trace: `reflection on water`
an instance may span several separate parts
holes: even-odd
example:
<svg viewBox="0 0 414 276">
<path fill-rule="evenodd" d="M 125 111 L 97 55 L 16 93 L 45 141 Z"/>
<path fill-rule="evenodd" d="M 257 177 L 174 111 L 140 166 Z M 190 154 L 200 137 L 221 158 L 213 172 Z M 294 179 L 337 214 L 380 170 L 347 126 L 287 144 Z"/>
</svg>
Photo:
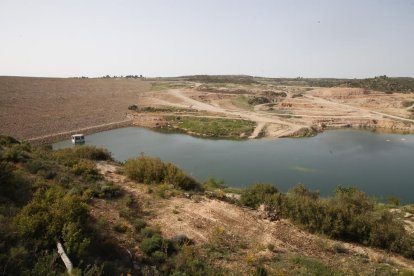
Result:
<svg viewBox="0 0 414 276">
<path fill-rule="evenodd" d="M 275 184 L 282 190 L 286 191 L 299 182 L 312 189 L 319 189 L 323 195 L 332 193 L 338 185 L 355 186 L 372 195 L 384 198 L 394 195 L 407 202 L 414 202 L 414 135 L 378 134 L 364 131 L 344 130 L 328 131 L 311 138 L 293 139 L 264 139 L 243 141 L 215 140 L 202 139 L 180 134 L 164 134 L 141 128 L 127 127 L 86 136 L 86 143 L 108 148 L 117 160 L 125 160 L 143 153 L 175 163 L 200 181 L 206 180 L 208 176 L 224 179 L 226 186 L 242 187 L 257 182 L 266 182 Z M 69 140 L 54 144 L 55 149 L 72 146 Z"/>
</svg>

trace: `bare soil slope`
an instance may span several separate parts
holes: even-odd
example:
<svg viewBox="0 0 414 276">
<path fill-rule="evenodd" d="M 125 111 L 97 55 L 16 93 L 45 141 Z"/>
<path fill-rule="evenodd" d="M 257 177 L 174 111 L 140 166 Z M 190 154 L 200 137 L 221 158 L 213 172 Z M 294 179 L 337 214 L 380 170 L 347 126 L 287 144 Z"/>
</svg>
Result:
<svg viewBox="0 0 414 276">
<path fill-rule="evenodd" d="M 0 77 L 0 134 L 15 136 L 18 139 L 27 139 L 67 131 L 111 123 L 125 120 L 128 105 L 138 100 L 140 94 L 150 89 L 150 82 L 134 79 L 82 79 L 7 77 Z"/>
</svg>

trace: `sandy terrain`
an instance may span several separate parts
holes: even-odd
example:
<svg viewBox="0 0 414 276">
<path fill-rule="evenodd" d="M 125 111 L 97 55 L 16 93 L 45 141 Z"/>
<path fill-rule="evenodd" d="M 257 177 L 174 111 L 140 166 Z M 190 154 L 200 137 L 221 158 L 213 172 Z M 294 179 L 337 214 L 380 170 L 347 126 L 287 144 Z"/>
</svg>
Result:
<svg viewBox="0 0 414 276">
<path fill-rule="evenodd" d="M 334 266 L 342 267 L 346 264 L 357 264 L 362 261 L 361 265 L 367 265 L 367 261 L 374 262 L 385 262 L 414 270 L 414 262 L 397 255 L 388 254 L 387 252 L 354 244 L 335 241 L 305 232 L 287 220 L 283 219 L 273 222 L 261 218 L 259 211 L 249 209 L 214 199 L 208 199 L 202 196 L 194 198 L 180 197 L 173 197 L 169 199 L 157 198 L 147 192 L 147 186 L 130 181 L 124 176 L 117 173 L 118 166 L 104 162 L 100 162 L 96 166 L 106 179 L 119 185 L 127 192 L 136 198 L 142 205 L 143 211 L 149 214 L 150 223 L 155 226 L 159 225 L 165 237 L 170 238 L 183 233 L 197 244 L 202 244 L 210 242 L 218 232 L 226 237 L 246 244 L 246 249 L 227 264 L 231 268 L 243 269 L 246 257 L 259 258 L 273 254 L 267 248 L 267 244 L 273 244 L 279 254 L 299 254 L 319 259 Z M 98 204 L 92 213 L 111 214 L 115 210 L 107 210 Z M 339 243 L 346 249 L 346 253 L 340 253 L 332 250 Z M 118 215 L 113 215 L 111 222 L 115 223 Z"/>
<path fill-rule="evenodd" d="M 140 94 L 150 89 L 150 82 L 133 79 L 69 79 L 47 78 L 5 77 L 0 77 L 0 134 L 13 136 L 19 139 L 28 139 L 63 132 L 100 126 L 99 131 L 109 123 L 108 127 L 116 127 L 115 122 L 123 122 L 127 119 L 126 114 L 128 106 L 139 99 Z"/>
</svg>

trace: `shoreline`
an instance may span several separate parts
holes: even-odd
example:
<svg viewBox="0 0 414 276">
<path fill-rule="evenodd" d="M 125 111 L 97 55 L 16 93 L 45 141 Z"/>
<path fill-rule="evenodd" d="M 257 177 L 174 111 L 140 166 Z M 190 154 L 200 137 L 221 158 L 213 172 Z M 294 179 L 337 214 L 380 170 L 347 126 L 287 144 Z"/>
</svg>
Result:
<svg viewBox="0 0 414 276">
<path fill-rule="evenodd" d="M 145 126 L 137 124 L 131 119 L 123 121 L 110 123 L 63 132 L 22 140 L 26 141 L 35 146 L 45 145 L 54 143 L 69 139 L 71 135 L 81 132 L 85 135 L 89 135 L 109 130 L 127 127 L 134 127 L 150 129 L 157 132 L 165 134 L 179 134 L 188 135 L 195 138 L 214 140 L 218 140 L 245 141 L 263 139 L 273 140 L 290 138 L 295 139 L 311 138 L 328 131 L 345 130 L 349 129 L 359 131 L 364 131 L 379 134 L 411 135 L 414 135 L 414 132 L 401 131 L 383 128 L 374 128 L 352 127 L 327 128 L 321 131 L 317 131 L 313 136 L 284 136 L 280 137 L 262 136 L 255 138 L 233 138 L 225 136 L 219 137 L 206 136 L 189 131 L 188 132 L 181 129 L 176 129 L 157 127 Z"/>
<path fill-rule="evenodd" d="M 88 127 L 82 128 L 68 131 L 56 133 L 43 136 L 26 139 L 24 140 L 35 146 L 45 145 L 61 141 L 67 139 L 69 139 L 71 135 L 78 133 L 82 133 L 83 134 L 88 135 L 108 130 L 125 127 L 133 125 L 133 119 L 128 119 L 126 120 L 99 125 Z"/>
<path fill-rule="evenodd" d="M 260 135 L 254 138 L 243 137 L 213 136 L 208 136 L 191 131 L 179 128 L 165 127 L 165 115 L 153 114 L 149 114 L 145 116 L 132 116 L 129 114 L 125 120 L 108 123 L 55 133 L 26 139 L 22 139 L 22 141 L 26 141 L 35 146 L 45 145 L 61 141 L 70 138 L 70 136 L 77 133 L 81 133 L 85 135 L 89 135 L 100 132 L 129 126 L 136 127 L 141 127 L 154 130 L 158 132 L 165 133 L 185 134 L 197 138 L 212 139 L 216 140 L 219 139 L 241 141 L 260 139 L 297 138 L 295 139 L 314 137 L 326 131 L 335 130 L 350 129 L 371 132 L 381 134 L 391 134 L 414 135 L 414 131 L 404 130 L 391 128 L 373 127 L 366 127 L 347 125 L 341 126 L 339 127 L 313 128 L 314 130 L 311 134 L 307 132 L 302 135 L 295 133 L 291 135 L 276 137 L 264 135 Z"/>
</svg>

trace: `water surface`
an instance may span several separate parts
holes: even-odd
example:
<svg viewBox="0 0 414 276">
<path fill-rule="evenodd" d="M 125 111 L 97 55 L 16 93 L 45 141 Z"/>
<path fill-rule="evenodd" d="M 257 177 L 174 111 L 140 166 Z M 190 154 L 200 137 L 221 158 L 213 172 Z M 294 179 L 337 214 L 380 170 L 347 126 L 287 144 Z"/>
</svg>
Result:
<svg viewBox="0 0 414 276">
<path fill-rule="evenodd" d="M 328 131 L 311 138 L 264 139 L 241 141 L 201 139 L 182 134 L 165 134 L 142 128 L 128 127 L 98 133 L 86 136 L 86 144 L 108 148 L 116 159 L 122 161 L 143 153 L 147 155 L 159 157 L 163 160 L 173 162 L 201 182 L 212 176 L 224 180 L 226 185 L 234 187 L 242 187 L 258 182 L 274 183 L 281 191 L 286 191 L 298 183 L 304 183 L 308 188 L 320 190 L 322 195 L 332 194 L 338 185 L 355 186 L 369 194 L 384 199 L 393 194 L 406 202 L 414 202 L 414 135 L 382 134 L 347 129 L 343 130 Z M 72 147 L 69 140 L 54 144 L 54 148 Z"/>
</svg>

